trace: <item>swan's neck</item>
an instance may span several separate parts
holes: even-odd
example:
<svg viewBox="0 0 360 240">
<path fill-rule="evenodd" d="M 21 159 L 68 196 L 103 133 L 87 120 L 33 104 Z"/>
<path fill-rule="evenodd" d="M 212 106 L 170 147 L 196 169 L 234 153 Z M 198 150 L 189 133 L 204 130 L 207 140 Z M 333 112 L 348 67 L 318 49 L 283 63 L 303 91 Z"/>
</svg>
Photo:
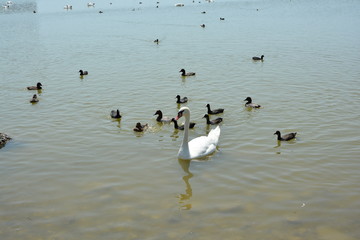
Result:
<svg viewBox="0 0 360 240">
<path fill-rule="evenodd" d="M 190 121 L 190 117 L 189 115 L 185 115 L 184 131 L 184 135 L 182 145 L 182 150 L 188 152 L 189 152 L 188 141 L 189 129 Z"/>
</svg>

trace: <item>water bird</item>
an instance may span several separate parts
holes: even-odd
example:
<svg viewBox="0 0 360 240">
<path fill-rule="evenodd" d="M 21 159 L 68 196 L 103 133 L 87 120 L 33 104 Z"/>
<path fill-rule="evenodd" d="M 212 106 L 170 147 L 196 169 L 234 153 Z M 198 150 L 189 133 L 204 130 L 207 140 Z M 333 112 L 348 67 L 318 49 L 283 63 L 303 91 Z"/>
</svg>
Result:
<svg viewBox="0 0 360 240">
<path fill-rule="evenodd" d="M 176 119 L 174 118 L 171 119 L 171 120 L 174 124 L 174 128 L 180 130 L 184 130 L 185 126 L 184 128 L 185 125 L 183 125 L 179 126 Z M 194 128 L 194 127 L 196 124 L 197 123 L 190 122 L 189 127 L 190 128 Z"/>
<path fill-rule="evenodd" d="M 178 7 L 183 7 L 185 5 L 182 3 L 176 3 L 175 6 Z"/>
<path fill-rule="evenodd" d="M 64 9 L 68 9 L 66 10 L 71 9 L 72 9 L 72 5 L 67 4 L 67 5 L 64 6 Z"/>
<path fill-rule="evenodd" d="M 120 119 L 122 116 L 121 117 L 119 109 L 115 110 L 112 110 L 110 114 L 111 118 Z"/>
<path fill-rule="evenodd" d="M 0 133 L 0 148 L 4 146 L 6 143 L 12 139 L 11 137 L 4 133 Z"/>
<path fill-rule="evenodd" d="M 210 120 L 210 118 L 208 114 L 205 114 L 203 118 L 206 118 L 206 124 L 211 125 L 215 125 L 221 123 L 223 120 L 224 119 L 220 117 L 213 120 Z"/>
<path fill-rule="evenodd" d="M 203 24 L 199 25 L 203 28 L 205 28 L 205 24 Z"/>
<path fill-rule="evenodd" d="M 88 71 L 79 70 L 80 76 L 87 75 L 88 75 Z"/>
<path fill-rule="evenodd" d="M 180 104 L 185 103 L 188 101 L 188 98 L 186 97 L 181 98 L 180 95 L 177 95 L 176 97 L 177 99 L 176 103 Z"/>
<path fill-rule="evenodd" d="M 182 107 L 179 111 L 175 119 L 177 120 L 183 116 L 185 117 L 184 131 L 184 135 L 182 143 L 178 152 L 178 158 L 181 159 L 187 160 L 204 157 L 214 152 L 218 144 L 219 139 L 220 135 L 220 127 L 218 126 L 214 129 L 211 130 L 207 136 L 201 136 L 193 139 L 189 142 L 189 137 L 190 113 L 190 109 L 187 107 Z"/>
<path fill-rule="evenodd" d="M 42 85 L 39 81 L 36 86 L 28 86 L 27 89 L 30 90 L 41 90 L 42 89 Z"/>
<path fill-rule="evenodd" d="M 276 135 L 277 135 L 277 140 L 280 141 L 288 141 L 294 139 L 297 133 L 296 132 L 294 133 L 289 133 L 282 136 L 281 135 L 280 131 L 277 131 L 273 134 Z"/>
<path fill-rule="evenodd" d="M 145 131 L 148 127 L 148 126 L 147 122 L 146 124 L 142 124 L 139 122 L 138 122 L 133 130 L 136 132 L 141 132 Z"/>
<path fill-rule="evenodd" d="M 182 70 L 178 71 L 182 73 L 181 76 L 193 76 L 197 73 L 193 72 L 188 72 L 186 73 L 185 69 L 180 69 Z"/>
<path fill-rule="evenodd" d="M 258 104 L 252 103 L 252 99 L 251 97 L 247 97 L 244 101 L 248 101 L 245 103 L 245 107 L 254 108 L 259 108 L 262 107 Z"/>
<path fill-rule="evenodd" d="M 205 14 L 206 14 L 206 11 L 203 11 L 200 13 Z"/>
<path fill-rule="evenodd" d="M 221 17 L 220 16 L 220 20 L 225 20 L 225 18 Z"/>
<path fill-rule="evenodd" d="M 87 6 L 90 7 L 94 7 L 95 5 L 95 3 L 91 2 L 87 3 Z"/>
<path fill-rule="evenodd" d="M 161 110 L 157 110 L 154 115 L 158 115 L 158 117 L 156 119 L 157 122 L 168 123 L 172 122 L 171 121 L 171 118 L 167 117 L 164 117 L 162 112 Z"/>
<path fill-rule="evenodd" d="M 38 99 L 36 94 L 35 93 L 31 99 L 30 98 L 30 103 L 35 103 L 39 102 L 39 99 Z"/>
<path fill-rule="evenodd" d="M 224 112 L 224 109 L 222 108 L 215 109 L 211 110 L 210 105 L 211 104 L 208 104 L 206 105 L 207 109 L 207 113 L 210 114 L 219 114 Z"/>
<path fill-rule="evenodd" d="M 154 43 L 159 44 L 159 39 L 155 39 L 154 42 Z"/>
<path fill-rule="evenodd" d="M 104 11 L 99 11 L 100 14 L 104 13 L 102 12 Z"/>
<path fill-rule="evenodd" d="M 254 56 L 252 59 L 255 61 L 263 61 L 264 55 L 261 55 L 261 57 Z"/>
</svg>

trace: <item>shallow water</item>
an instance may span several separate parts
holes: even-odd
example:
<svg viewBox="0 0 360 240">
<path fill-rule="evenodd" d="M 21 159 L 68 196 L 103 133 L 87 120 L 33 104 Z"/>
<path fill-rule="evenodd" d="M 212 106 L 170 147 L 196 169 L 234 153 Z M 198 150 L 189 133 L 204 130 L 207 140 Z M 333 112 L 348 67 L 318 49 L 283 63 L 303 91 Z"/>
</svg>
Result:
<svg viewBox="0 0 360 240">
<path fill-rule="evenodd" d="M 156 9 L 156 1 L 114 1 L 111 6 L 108 1 L 97 1 L 94 9 L 76 1 L 31 1 L 15 1 L 11 9 L 0 9 L 0 78 L 2 102 L 0 114 L 1 130 L 14 138 L 0 150 L 0 239 L 287 239 L 332 239 L 354 240 L 360 238 L 359 164 L 360 42 L 360 3 L 356 1 L 235 1 L 195 2 L 184 0 L 185 7 L 174 7 L 175 1 L 160 2 Z M 209 130 L 203 117 L 208 102 L 214 108 L 225 108 L 218 151 L 202 161 L 180 161 L 176 156 L 184 132 L 174 130 L 172 125 L 156 124 L 154 113 L 160 108 L 166 116 L 175 116 L 179 106 L 174 102 L 177 94 L 188 97 L 192 120 L 198 124 L 190 133 L 190 138 L 206 134 Z M 298 133 L 296 141 L 278 143 L 273 134 L 276 130 Z M 34 85 L 40 81 L 44 88 L 39 94 L 40 103 L 30 105 L 29 100 L 35 92 L 26 90 L 26 86 Z M 257 110 L 245 110 L 243 100 L 248 96 L 263 107 Z M 149 130 L 141 135 L 132 131 L 138 121 L 150 124 Z M 119 121 L 110 119 L 109 112 L 118 107 L 124 117 Z M 195 77 L 181 78 L 178 72 L 181 68 L 197 72 Z M 252 62 L 251 57 L 265 55 L 264 62 Z M 78 69 L 88 70 L 90 74 L 80 79 Z M 73 10 L 63 10 L 64 4 L 73 4 Z M 161 41 L 158 45 L 152 41 L 157 38 Z"/>
</svg>

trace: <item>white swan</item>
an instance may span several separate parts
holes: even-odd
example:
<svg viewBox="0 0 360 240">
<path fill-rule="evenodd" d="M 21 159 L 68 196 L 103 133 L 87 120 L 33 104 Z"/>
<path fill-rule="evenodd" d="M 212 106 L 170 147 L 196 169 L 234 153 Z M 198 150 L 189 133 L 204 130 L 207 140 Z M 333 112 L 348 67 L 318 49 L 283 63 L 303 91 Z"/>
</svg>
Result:
<svg viewBox="0 0 360 240">
<path fill-rule="evenodd" d="M 178 158 L 181 159 L 188 160 L 196 158 L 200 158 L 208 155 L 214 152 L 216 149 L 220 135 L 220 127 L 218 126 L 214 129 L 209 132 L 208 136 L 202 136 L 195 138 L 188 142 L 188 138 L 190 119 L 190 109 L 187 107 L 182 107 L 179 111 L 176 120 L 183 116 L 185 117 L 185 122 L 184 126 L 185 126 L 183 141 L 178 153 Z"/>
</svg>

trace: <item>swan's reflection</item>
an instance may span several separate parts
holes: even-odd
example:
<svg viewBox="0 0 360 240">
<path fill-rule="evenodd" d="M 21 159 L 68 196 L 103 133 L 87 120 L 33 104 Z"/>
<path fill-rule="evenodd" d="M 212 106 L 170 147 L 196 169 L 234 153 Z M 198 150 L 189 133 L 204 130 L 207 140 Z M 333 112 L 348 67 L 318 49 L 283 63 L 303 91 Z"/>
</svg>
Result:
<svg viewBox="0 0 360 240">
<path fill-rule="evenodd" d="M 190 162 L 192 162 L 188 160 L 184 160 L 178 159 L 179 163 L 182 168 L 187 175 L 183 176 L 183 180 L 184 180 L 186 186 L 185 193 L 181 194 L 180 193 L 177 197 L 179 200 L 180 208 L 183 210 L 189 210 L 192 208 L 192 204 L 187 202 L 189 201 L 192 196 L 192 189 L 190 184 L 189 181 L 193 176 L 193 175 L 189 170 Z"/>
</svg>

